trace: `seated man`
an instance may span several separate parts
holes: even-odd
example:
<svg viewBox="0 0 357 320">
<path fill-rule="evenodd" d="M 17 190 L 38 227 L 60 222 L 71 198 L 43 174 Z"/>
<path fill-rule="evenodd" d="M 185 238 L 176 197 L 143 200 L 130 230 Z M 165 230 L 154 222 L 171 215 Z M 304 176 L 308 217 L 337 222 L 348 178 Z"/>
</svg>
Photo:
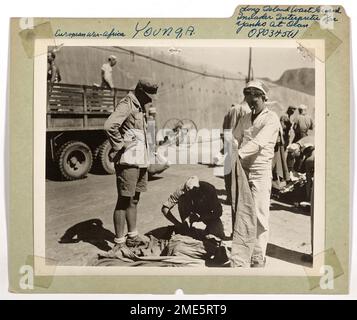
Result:
<svg viewBox="0 0 357 320">
<path fill-rule="evenodd" d="M 203 222 L 206 226 L 205 231 L 206 235 L 213 235 L 221 239 L 225 238 L 223 227 L 220 217 L 222 214 L 222 207 L 217 196 L 216 190 L 214 186 L 204 181 L 199 181 L 198 176 L 192 176 L 173 193 L 169 196 L 168 200 L 162 205 L 162 212 L 168 220 L 174 224 L 180 233 L 188 233 L 194 222 Z M 172 214 L 171 210 L 177 203 L 178 209 L 181 218 L 181 222 Z"/>
</svg>

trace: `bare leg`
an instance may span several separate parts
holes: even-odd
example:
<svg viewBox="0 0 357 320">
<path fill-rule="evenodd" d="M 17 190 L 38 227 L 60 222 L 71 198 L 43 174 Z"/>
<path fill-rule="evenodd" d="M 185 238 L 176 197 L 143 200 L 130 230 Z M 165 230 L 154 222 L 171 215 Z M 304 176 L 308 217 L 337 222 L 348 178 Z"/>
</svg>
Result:
<svg viewBox="0 0 357 320">
<path fill-rule="evenodd" d="M 118 198 L 113 217 L 116 238 L 120 238 L 124 237 L 125 223 L 126 214 L 130 203 L 130 198 L 128 197 L 120 196 L 119 194 Z"/>
<path fill-rule="evenodd" d="M 136 192 L 134 197 L 131 197 L 129 203 L 129 205 L 126 212 L 126 220 L 128 227 L 128 232 L 131 232 L 136 231 L 137 215 L 137 205 L 139 201 L 140 197 L 140 192 Z"/>
</svg>

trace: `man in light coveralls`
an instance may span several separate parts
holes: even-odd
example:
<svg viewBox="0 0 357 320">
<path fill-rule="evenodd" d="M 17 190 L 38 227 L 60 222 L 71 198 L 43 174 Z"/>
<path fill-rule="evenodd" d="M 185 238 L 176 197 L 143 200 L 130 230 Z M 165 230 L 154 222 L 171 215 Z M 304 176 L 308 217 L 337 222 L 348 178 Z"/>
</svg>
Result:
<svg viewBox="0 0 357 320">
<path fill-rule="evenodd" d="M 235 138 L 233 148 L 235 148 L 242 166 L 247 176 L 257 216 L 257 237 L 253 252 L 251 259 L 251 267 L 265 267 L 265 258 L 267 245 L 269 237 L 269 213 L 272 178 L 272 161 L 274 154 L 274 147 L 277 140 L 280 124 L 277 114 L 267 108 L 265 104 L 268 90 L 263 82 L 257 81 L 250 81 L 245 87 L 243 92 L 246 100 L 252 112 L 244 115 L 233 133 Z"/>
</svg>

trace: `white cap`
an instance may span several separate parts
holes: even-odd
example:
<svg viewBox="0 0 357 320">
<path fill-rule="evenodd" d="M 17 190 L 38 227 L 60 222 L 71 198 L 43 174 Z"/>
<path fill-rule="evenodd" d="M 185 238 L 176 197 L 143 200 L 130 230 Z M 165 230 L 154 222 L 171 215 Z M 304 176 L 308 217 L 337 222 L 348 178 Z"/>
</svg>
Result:
<svg viewBox="0 0 357 320">
<path fill-rule="evenodd" d="M 117 57 L 114 55 L 110 55 L 108 59 L 111 60 L 117 60 Z"/>
<path fill-rule="evenodd" d="M 302 104 L 300 105 L 299 105 L 298 109 L 305 110 L 307 110 L 307 106 L 303 104 Z"/>
<path fill-rule="evenodd" d="M 263 95 L 267 95 L 268 90 L 269 91 L 267 87 L 263 82 L 257 80 L 253 80 L 249 82 L 248 82 L 245 88 L 255 88 L 260 90 L 265 94 Z"/>
</svg>

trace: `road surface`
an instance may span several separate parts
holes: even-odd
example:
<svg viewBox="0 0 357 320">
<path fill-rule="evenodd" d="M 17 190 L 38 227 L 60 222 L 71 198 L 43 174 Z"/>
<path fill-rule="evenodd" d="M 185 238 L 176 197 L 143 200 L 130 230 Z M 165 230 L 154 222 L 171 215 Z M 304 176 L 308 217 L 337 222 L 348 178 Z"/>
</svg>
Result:
<svg viewBox="0 0 357 320">
<path fill-rule="evenodd" d="M 113 231 L 112 215 L 116 200 L 115 175 L 97 175 L 89 174 L 86 179 L 74 181 L 46 181 L 46 257 L 55 261 L 57 265 L 76 266 L 81 266 L 85 265 L 102 250 L 107 251 L 112 245 Z M 304 254 L 311 254 L 310 233 L 310 215 L 297 209 L 290 205 L 272 200 L 270 223 L 271 228 L 270 237 L 267 253 L 267 268 L 284 267 L 293 265 L 298 266 L 309 266 L 301 259 Z M 220 199 L 225 199 L 224 181 L 221 177 L 215 176 L 217 168 L 213 168 L 206 165 L 198 164 L 194 165 L 173 165 L 163 173 L 155 177 L 148 185 L 148 192 L 142 193 L 138 208 L 138 228 L 141 234 L 170 224 L 161 213 L 161 205 L 173 191 L 191 175 L 197 175 L 200 179 L 211 183 L 216 186 Z M 71 243 L 59 243 L 58 240 L 75 224 L 78 241 Z M 223 214 L 222 219 L 228 236 L 231 229 L 230 207 L 223 204 Z M 86 222 L 92 219 L 96 219 L 95 225 Z"/>
</svg>

